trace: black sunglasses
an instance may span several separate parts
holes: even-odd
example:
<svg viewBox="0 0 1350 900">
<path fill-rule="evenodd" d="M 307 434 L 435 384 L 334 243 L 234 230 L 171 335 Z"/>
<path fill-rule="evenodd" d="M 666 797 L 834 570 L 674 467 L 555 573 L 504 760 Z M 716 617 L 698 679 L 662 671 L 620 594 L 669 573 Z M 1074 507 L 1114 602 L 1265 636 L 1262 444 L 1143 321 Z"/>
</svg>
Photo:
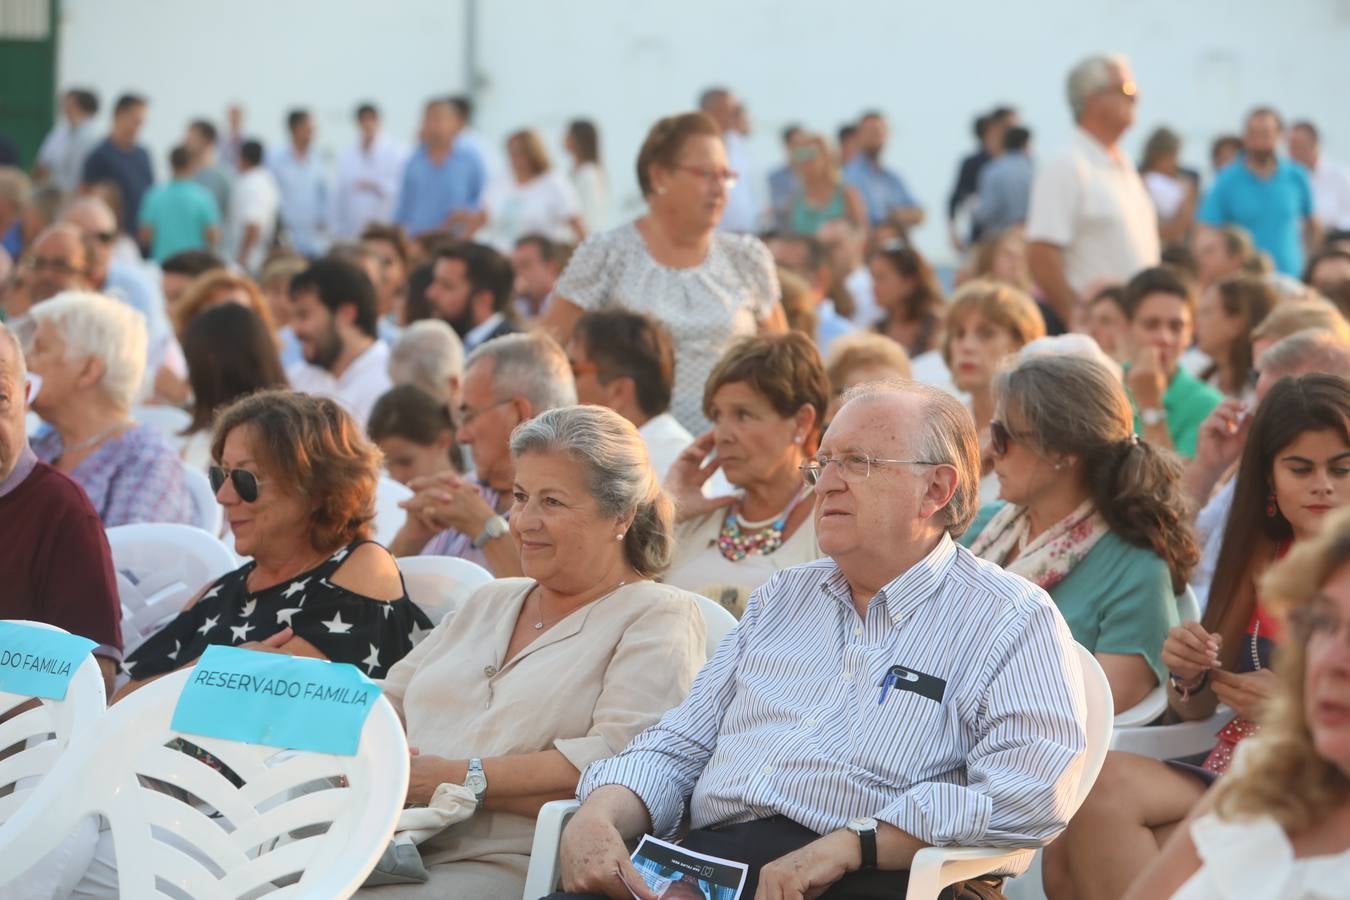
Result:
<svg viewBox="0 0 1350 900">
<path fill-rule="evenodd" d="M 235 491 L 241 500 L 246 503 L 252 503 L 257 501 L 259 494 L 259 486 L 265 482 L 261 481 L 251 472 L 241 469 L 227 469 L 223 467 L 214 465 L 209 467 L 207 471 L 209 482 L 214 493 L 218 493 L 228 477 L 232 484 Z"/>
<path fill-rule="evenodd" d="M 994 454 L 1001 457 L 1007 453 L 1010 443 L 1016 440 L 1025 441 L 1027 435 L 1014 432 L 1009 429 L 999 420 L 992 420 L 990 424 L 990 445 Z"/>
</svg>

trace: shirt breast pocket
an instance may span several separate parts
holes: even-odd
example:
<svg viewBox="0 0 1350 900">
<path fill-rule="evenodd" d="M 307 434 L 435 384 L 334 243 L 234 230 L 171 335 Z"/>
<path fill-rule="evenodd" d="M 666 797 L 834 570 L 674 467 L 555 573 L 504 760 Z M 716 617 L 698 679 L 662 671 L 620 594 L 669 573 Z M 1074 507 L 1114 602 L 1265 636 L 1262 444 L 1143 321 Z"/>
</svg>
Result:
<svg viewBox="0 0 1350 900">
<path fill-rule="evenodd" d="M 854 744 L 855 764 L 891 784 L 907 785 L 951 769 L 948 758 L 957 747 L 953 733 L 955 713 L 948 696 L 939 701 L 911 690 L 897 688 L 888 691 L 883 701 L 878 705 L 876 692 L 864 698 Z"/>
</svg>

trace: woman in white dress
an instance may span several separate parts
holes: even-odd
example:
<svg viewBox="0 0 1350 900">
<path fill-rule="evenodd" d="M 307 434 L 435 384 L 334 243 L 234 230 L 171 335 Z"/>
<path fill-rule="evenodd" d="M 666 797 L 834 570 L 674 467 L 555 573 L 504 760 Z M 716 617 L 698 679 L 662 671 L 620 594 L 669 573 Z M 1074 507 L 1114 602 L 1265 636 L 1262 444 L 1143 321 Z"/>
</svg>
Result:
<svg viewBox="0 0 1350 900">
<path fill-rule="evenodd" d="M 1350 512 L 1343 511 L 1327 521 L 1318 536 L 1293 549 L 1262 581 L 1262 596 L 1293 630 L 1282 644 L 1278 686 L 1268 709 L 1261 734 L 1241 744 L 1229 775 L 1219 781 L 1186 826 L 1178 828 L 1154 863 L 1135 881 L 1126 900 L 1172 896 L 1176 900 L 1283 900 L 1342 897 L 1350 880 Z"/>
<path fill-rule="evenodd" d="M 581 215 L 581 206 L 575 189 L 567 177 L 553 166 L 541 139 L 535 131 L 526 129 L 511 134 L 505 143 L 510 170 L 489 184 L 485 192 L 482 211 L 456 214 L 462 218 L 467 237 L 472 238 L 481 229 L 485 232 L 484 240 L 504 252 L 509 252 L 520 238 L 530 234 L 541 234 L 553 241 L 569 244 L 585 238 L 587 231 Z"/>
<path fill-rule="evenodd" d="M 561 343 L 568 341 L 577 319 L 586 311 L 618 307 L 652 316 L 667 328 L 676 346 L 676 378 L 671 411 L 689 431 L 700 434 L 710 427 L 703 410 L 703 386 L 719 357 L 734 340 L 762 331 L 786 331 L 773 258 L 757 237 L 715 231 L 737 174 L 729 169 L 718 124 L 700 112 L 660 119 L 651 129 L 637 158 L 638 181 L 650 209 L 636 221 L 586 239 L 577 249 L 555 288 L 555 296 L 538 321 Z"/>
<path fill-rule="evenodd" d="M 607 227 L 609 219 L 609 202 L 607 178 L 600 160 L 598 131 L 594 123 L 586 119 L 578 119 L 570 122 L 564 137 L 564 149 L 572 158 L 571 180 L 580 200 L 581 216 L 588 233 L 595 233 Z"/>
</svg>

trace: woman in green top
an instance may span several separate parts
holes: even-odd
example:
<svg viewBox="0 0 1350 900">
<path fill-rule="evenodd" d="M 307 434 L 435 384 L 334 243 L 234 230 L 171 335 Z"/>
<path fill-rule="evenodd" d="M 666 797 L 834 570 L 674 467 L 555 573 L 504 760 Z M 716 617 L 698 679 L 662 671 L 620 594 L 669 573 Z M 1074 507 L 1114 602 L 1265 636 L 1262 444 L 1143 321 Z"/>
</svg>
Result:
<svg viewBox="0 0 1350 900">
<path fill-rule="evenodd" d="M 792 200 L 785 226 L 790 233 L 814 236 L 825 222 L 837 219 L 845 219 L 866 230 L 868 223 L 864 202 L 856 189 L 845 184 L 824 138 L 818 134 L 808 134 L 798 138 L 792 151 L 792 163 L 798 186 Z"/>
<path fill-rule="evenodd" d="M 1134 706 L 1167 677 L 1160 653 L 1171 627 L 1178 623 L 1176 596 L 1183 591 L 1200 553 L 1186 521 L 1180 467 L 1173 456 L 1149 446 L 1133 433 L 1131 408 L 1123 388 L 1112 372 L 1095 360 L 1073 356 L 1033 356 L 1000 373 L 995 380 L 996 416 L 989 429 L 1002 503 L 984 508 L 962 540 L 975 554 L 1023 576 L 1047 590 L 1065 618 L 1075 639 L 1095 654 L 1110 682 L 1117 713 Z"/>
</svg>

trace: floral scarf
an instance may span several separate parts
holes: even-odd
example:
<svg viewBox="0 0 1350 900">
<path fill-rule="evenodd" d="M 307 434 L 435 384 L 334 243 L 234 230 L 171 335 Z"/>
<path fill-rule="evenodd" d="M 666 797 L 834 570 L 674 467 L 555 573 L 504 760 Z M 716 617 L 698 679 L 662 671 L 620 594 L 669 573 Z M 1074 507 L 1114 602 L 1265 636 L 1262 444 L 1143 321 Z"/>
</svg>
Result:
<svg viewBox="0 0 1350 900">
<path fill-rule="evenodd" d="M 971 544 L 970 550 L 978 557 L 1004 566 L 1008 571 L 1021 576 L 1048 591 L 1063 580 L 1109 530 L 1106 521 L 1088 499 L 1067 516 L 1026 545 L 1010 564 L 1003 563 L 1025 538 L 1029 527 L 1029 518 L 1024 507 L 1008 504 L 995 514 Z"/>
</svg>

